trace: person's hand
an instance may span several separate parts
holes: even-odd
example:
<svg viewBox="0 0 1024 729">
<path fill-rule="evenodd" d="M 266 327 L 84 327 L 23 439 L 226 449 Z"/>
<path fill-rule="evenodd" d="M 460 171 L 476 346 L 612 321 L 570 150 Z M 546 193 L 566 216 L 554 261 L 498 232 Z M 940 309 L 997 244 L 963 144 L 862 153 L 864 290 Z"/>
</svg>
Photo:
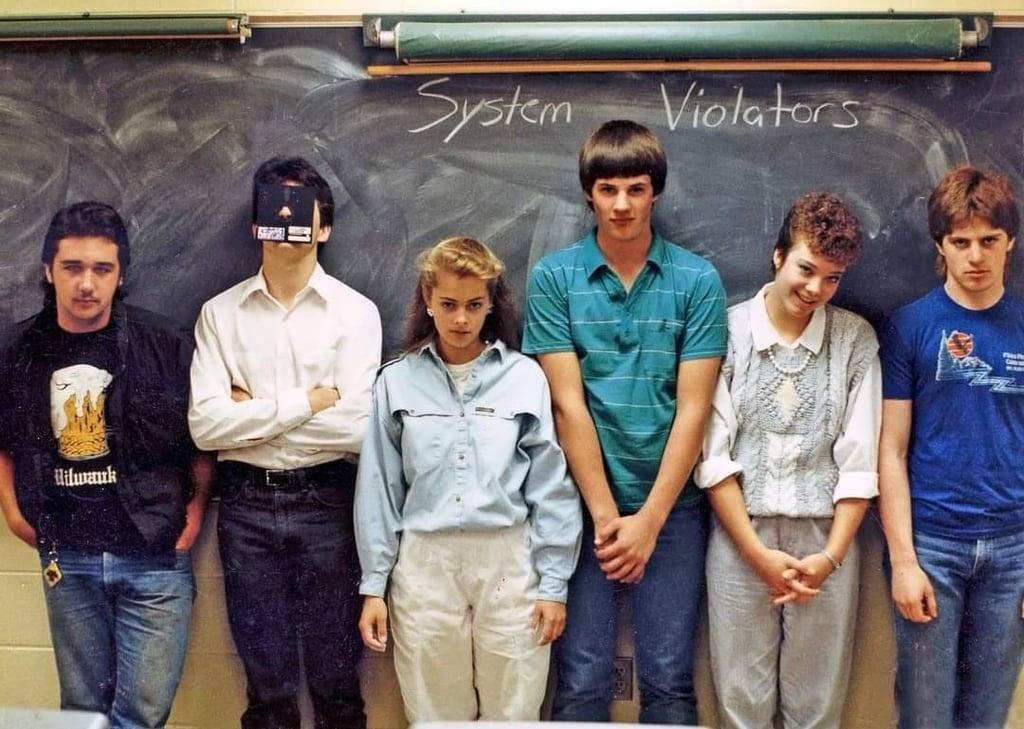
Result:
<svg viewBox="0 0 1024 729">
<path fill-rule="evenodd" d="M 596 554 L 602 570 L 608 579 L 630 584 L 639 583 L 644 576 L 646 565 L 655 548 L 661 525 L 651 516 L 642 510 L 635 514 L 626 516 L 620 516 L 607 522 L 601 527 L 595 527 Z"/>
<path fill-rule="evenodd" d="M 758 576 L 768 587 L 770 598 L 774 604 L 782 604 L 787 602 L 808 600 L 818 594 L 818 589 L 804 584 L 800 578 L 804 576 L 811 576 L 807 566 L 791 555 L 781 550 L 762 548 L 754 558 L 751 564 Z"/>
<path fill-rule="evenodd" d="M 806 603 L 810 601 L 819 590 L 824 582 L 835 569 L 832 564 L 823 553 L 819 552 L 807 556 L 798 561 L 797 565 L 786 569 L 783 573 L 783 577 L 786 581 L 790 591 L 785 595 L 773 600 L 777 605 L 786 602 Z M 814 594 L 802 593 L 794 582 L 814 590 Z"/>
<path fill-rule="evenodd" d="M 12 533 L 19 539 L 32 548 L 37 548 L 38 544 L 36 531 L 29 522 L 22 517 L 20 517 L 12 523 L 10 521 L 8 525 Z"/>
<path fill-rule="evenodd" d="M 251 395 L 245 390 L 236 386 L 232 386 L 231 391 L 231 399 L 236 402 L 244 402 L 252 399 Z"/>
<path fill-rule="evenodd" d="M 386 651 L 388 636 L 388 608 L 383 598 L 372 596 L 365 596 L 362 610 L 358 625 L 359 631 L 364 645 L 374 651 L 382 653 Z"/>
<path fill-rule="evenodd" d="M 938 607 L 933 587 L 928 577 L 918 564 L 893 564 L 891 588 L 893 600 L 902 617 L 913 622 L 928 623 L 938 616 Z M 1024 614 L 1024 606 L 1021 613 Z"/>
<path fill-rule="evenodd" d="M 309 390 L 307 394 L 311 411 L 314 414 L 333 406 L 340 398 L 340 394 L 338 390 L 334 388 L 317 387 Z"/>
<path fill-rule="evenodd" d="M 535 633 L 540 632 L 537 641 L 539 645 L 549 644 L 558 638 L 564 630 L 566 622 L 566 606 L 562 603 L 546 600 L 538 600 L 535 605 L 531 622 L 531 630 Z"/>
</svg>

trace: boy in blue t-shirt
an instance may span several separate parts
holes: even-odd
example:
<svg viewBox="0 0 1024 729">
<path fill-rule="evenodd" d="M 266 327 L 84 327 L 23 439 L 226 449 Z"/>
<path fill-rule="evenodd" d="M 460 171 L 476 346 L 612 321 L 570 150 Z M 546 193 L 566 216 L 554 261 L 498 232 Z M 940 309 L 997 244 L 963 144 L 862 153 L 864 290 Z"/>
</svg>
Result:
<svg viewBox="0 0 1024 729">
<path fill-rule="evenodd" d="M 615 593 L 619 585 L 630 586 L 641 701 L 641 723 L 696 724 L 697 716 L 693 677 L 693 646 L 703 585 L 706 526 L 701 498 L 695 486 L 685 488 L 700 448 L 721 358 L 726 349 L 725 294 L 716 269 L 704 259 L 662 238 L 651 229 L 652 207 L 665 186 L 667 163 L 663 147 L 651 130 L 628 120 L 609 121 L 590 136 L 580 152 L 579 175 L 584 195 L 594 213 L 596 229 L 576 243 L 546 256 L 536 265 L 530 280 L 523 351 L 537 356 L 550 383 L 558 433 L 573 476 L 587 507 L 582 555 L 568 589 L 566 632 L 555 645 L 558 680 L 551 715 L 556 721 L 609 721 L 615 642 Z"/>
<path fill-rule="evenodd" d="M 901 726 L 934 729 L 957 726 L 1002 727 L 1005 722 L 1024 656 L 1024 331 L 1024 301 L 1005 290 L 1008 260 L 1020 222 L 1012 186 L 1006 176 L 964 165 L 949 172 L 929 198 L 929 228 L 938 248 L 937 268 L 945 277 L 944 285 L 892 313 L 880 334 L 884 382 L 883 424 L 880 448 L 880 508 L 889 549 L 898 651 L 897 691 Z"/>
</svg>

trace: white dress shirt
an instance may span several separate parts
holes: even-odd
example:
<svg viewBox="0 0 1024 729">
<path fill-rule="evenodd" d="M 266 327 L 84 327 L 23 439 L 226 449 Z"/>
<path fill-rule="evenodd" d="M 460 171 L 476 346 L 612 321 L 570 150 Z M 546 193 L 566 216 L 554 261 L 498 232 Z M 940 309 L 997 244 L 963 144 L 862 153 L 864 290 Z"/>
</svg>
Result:
<svg viewBox="0 0 1024 729">
<path fill-rule="evenodd" d="M 198 448 L 219 451 L 219 460 L 233 460 L 268 469 L 291 469 L 311 466 L 345 457 L 353 461 L 359 452 L 369 417 L 373 381 L 380 362 L 382 338 L 379 313 L 373 302 L 328 274 L 317 264 L 307 286 L 297 294 L 292 309 L 286 309 L 269 294 L 262 270 L 204 304 L 195 329 L 196 348 L 191 367 L 191 398 L 188 423 Z M 313 415 L 306 392 L 315 387 L 336 388 L 341 396 L 333 406 Z M 232 387 L 244 389 L 253 399 L 236 403 L 231 396 Z"/>
</svg>

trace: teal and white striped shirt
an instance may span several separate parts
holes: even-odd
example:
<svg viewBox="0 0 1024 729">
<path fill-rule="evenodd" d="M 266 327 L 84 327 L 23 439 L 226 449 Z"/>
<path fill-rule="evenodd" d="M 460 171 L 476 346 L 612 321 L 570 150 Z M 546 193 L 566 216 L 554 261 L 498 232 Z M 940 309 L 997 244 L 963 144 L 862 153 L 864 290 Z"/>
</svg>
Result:
<svg viewBox="0 0 1024 729">
<path fill-rule="evenodd" d="M 723 356 L 726 351 L 726 297 L 718 272 L 709 262 L 655 234 L 644 267 L 628 292 L 602 255 L 593 232 L 578 242 L 544 257 L 533 270 L 529 286 L 523 351 L 532 354 L 571 351 L 578 355 L 589 409 L 598 434 L 613 495 L 622 514 L 640 510 L 655 480 L 676 411 L 676 386 L 679 363 L 689 360 Z M 698 499 L 696 489 L 688 486 L 683 499 Z"/>
</svg>

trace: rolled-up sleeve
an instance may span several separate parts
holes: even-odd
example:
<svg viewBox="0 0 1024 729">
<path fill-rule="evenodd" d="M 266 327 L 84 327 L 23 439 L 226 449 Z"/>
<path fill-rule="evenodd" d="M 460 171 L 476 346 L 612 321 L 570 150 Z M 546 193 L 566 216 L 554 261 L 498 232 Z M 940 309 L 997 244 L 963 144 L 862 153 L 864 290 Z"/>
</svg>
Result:
<svg viewBox="0 0 1024 729">
<path fill-rule="evenodd" d="M 700 488 L 705 489 L 715 486 L 730 476 L 736 475 L 742 472 L 742 465 L 732 457 L 733 448 L 738 430 L 738 424 L 724 368 L 718 378 L 710 416 L 703 443 L 701 460 L 694 471 L 694 480 Z"/>
<path fill-rule="evenodd" d="M 390 410 L 385 371 L 378 379 L 374 388 L 370 418 L 362 448 L 356 487 L 354 514 L 356 543 L 362 574 L 359 593 L 370 596 L 384 597 L 389 577 L 397 559 L 403 511 L 407 489 L 403 473 L 401 442 L 401 426 Z"/>
<path fill-rule="evenodd" d="M 872 498 L 878 495 L 878 482 L 877 465 L 881 418 L 882 376 L 878 356 L 873 356 L 862 377 L 850 389 L 842 430 L 833 447 L 833 456 L 839 471 L 839 478 L 833 493 L 833 503 L 845 498 Z"/>
</svg>

